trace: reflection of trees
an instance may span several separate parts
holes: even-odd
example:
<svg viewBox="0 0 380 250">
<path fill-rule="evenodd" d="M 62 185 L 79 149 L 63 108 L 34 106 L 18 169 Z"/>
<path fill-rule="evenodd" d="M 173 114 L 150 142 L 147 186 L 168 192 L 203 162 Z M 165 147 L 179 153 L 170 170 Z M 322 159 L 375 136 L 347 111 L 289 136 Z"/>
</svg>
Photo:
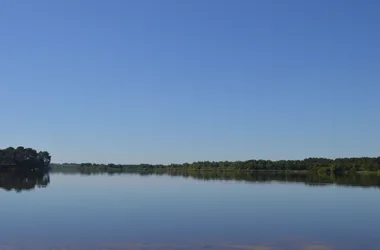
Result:
<svg viewBox="0 0 380 250">
<path fill-rule="evenodd" d="M 287 173 L 265 172 L 240 172 L 228 171 L 224 172 L 210 171 L 190 171 L 186 172 L 173 172 L 163 173 L 172 176 L 179 176 L 190 177 L 195 179 L 210 180 L 233 180 L 251 182 L 269 182 L 273 181 L 284 182 L 299 182 L 311 186 L 324 186 L 333 184 L 347 186 L 376 187 L 380 187 L 380 176 L 372 174 L 367 175 L 363 174 L 347 175 L 320 175 L 309 173 Z"/>
<path fill-rule="evenodd" d="M 13 191 L 19 192 L 27 190 L 31 190 L 36 188 L 43 188 L 47 186 L 50 182 L 50 180 L 48 172 L 30 172 L 10 171 L 5 172 L 0 172 L 0 188 L 9 191 Z"/>
<path fill-rule="evenodd" d="M 332 184 L 346 186 L 371 187 L 376 187 L 380 188 L 380 176 L 375 174 L 343 174 L 339 175 L 331 174 L 318 174 L 314 172 L 272 172 L 258 171 L 254 172 L 244 171 L 212 171 L 177 169 L 154 168 L 140 169 L 133 168 L 124 170 L 115 171 L 112 169 L 83 169 L 77 168 L 65 169 L 64 167 L 60 169 L 53 169 L 53 172 L 70 174 L 93 175 L 99 175 L 106 174 L 110 175 L 137 174 L 142 176 L 153 175 L 161 175 L 176 176 L 201 180 L 227 180 L 242 181 L 250 183 L 269 182 L 275 181 L 278 182 L 293 182 L 302 183 L 309 186 L 327 186 Z"/>
<path fill-rule="evenodd" d="M 303 183 L 307 185 L 314 186 L 324 186 L 333 184 L 347 186 L 375 187 L 380 187 L 380 176 L 374 175 L 366 175 L 362 174 L 352 175 L 320 175 L 308 173 L 291 173 L 287 174 L 281 173 L 266 173 L 264 172 L 260 173 L 256 172 L 256 173 L 249 172 L 245 173 L 228 172 L 222 173 L 202 172 L 189 172 L 189 176 L 193 178 L 200 179 L 209 180 L 207 179 L 237 180 L 251 182 L 268 182 L 272 181 L 285 182 L 298 182 Z"/>
</svg>

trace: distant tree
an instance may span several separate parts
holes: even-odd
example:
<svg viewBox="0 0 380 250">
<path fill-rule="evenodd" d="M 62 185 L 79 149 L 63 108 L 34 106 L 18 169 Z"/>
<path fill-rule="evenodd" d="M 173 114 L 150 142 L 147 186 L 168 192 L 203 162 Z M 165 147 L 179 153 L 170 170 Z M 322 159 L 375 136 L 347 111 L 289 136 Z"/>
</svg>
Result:
<svg viewBox="0 0 380 250">
<path fill-rule="evenodd" d="M 38 158 L 41 163 L 45 166 L 48 166 L 49 165 L 51 161 L 51 157 L 49 153 L 46 151 L 42 151 L 38 153 Z"/>
</svg>

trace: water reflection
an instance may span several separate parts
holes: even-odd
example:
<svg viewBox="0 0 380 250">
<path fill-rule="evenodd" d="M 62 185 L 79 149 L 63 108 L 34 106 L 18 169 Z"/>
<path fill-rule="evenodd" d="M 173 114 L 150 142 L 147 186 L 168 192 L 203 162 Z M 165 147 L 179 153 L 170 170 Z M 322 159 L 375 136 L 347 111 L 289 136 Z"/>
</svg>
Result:
<svg viewBox="0 0 380 250">
<path fill-rule="evenodd" d="M 3 189 L 7 191 L 13 191 L 20 192 L 30 190 L 37 188 L 44 188 L 48 186 L 50 182 L 49 172 L 33 172 L 11 171 L 4 172 L 0 172 L 0 189 Z"/>
<path fill-rule="evenodd" d="M 138 172 L 106 171 L 82 171 L 78 170 L 74 171 L 53 171 L 65 174 L 97 175 L 103 174 L 114 175 L 126 174 L 151 175 L 164 175 L 176 177 L 182 177 L 208 181 L 210 180 L 241 181 L 255 183 L 261 182 L 262 183 L 275 181 L 278 182 L 292 182 L 303 183 L 309 186 L 327 186 L 331 185 L 365 187 L 373 187 L 380 188 L 380 176 L 373 174 L 363 174 L 341 175 L 320 175 L 302 172 L 291 172 L 287 173 L 281 172 L 247 172 L 225 171 L 176 171 L 170 170 L 164 171 L 160 170 L 158 171 L 153 169 Z"/>
<path fill-rule="evenodd" d="M 101 249 L 155 249 L 218 249 L 231 250 L 236 249 L 275 250 L 371 250 L 380 249 L 376 230 L 379 224 L 376 214 L 380 205 L 377 198 L 378 190 L 355 188 L 309 188 L 313 186 L 339 185 L 368 187 L 379 187 L 379 177 L 375 175 L 321 176 L 302 173 L 264 173 L 197 171 L 145 171 L 137 173 L 114 172 L 74 171 L 58 172 L 53 170 L 50 175 L 53 180 L 50 184 L 49 174 L 40 174 L 0 173 L 0 187 L 7 190 L 26 190 L 49 185 L 49 189 L 43 192 L 26 193 L 22 195 L 2 192 L 2 217 L 0 217 L 0 249 L 19 250 L 64 249 L 68 250 Z M 301 183 L 301 185 L 269 184 L 273 181 L 282 182 Z M 9 216 L 14 214 L 21 223 L 14 223 L 15 216 Z M 190 181 L 196 179 L 202 181 Z"/>
</svg>

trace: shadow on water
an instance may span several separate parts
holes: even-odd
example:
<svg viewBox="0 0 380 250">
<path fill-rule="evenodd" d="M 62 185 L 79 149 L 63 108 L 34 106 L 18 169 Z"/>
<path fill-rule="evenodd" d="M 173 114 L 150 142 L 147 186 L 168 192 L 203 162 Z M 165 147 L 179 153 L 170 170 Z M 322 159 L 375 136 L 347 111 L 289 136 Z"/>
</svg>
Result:
<svg viewBox="0 0 380 250">
<path fill-rule="evenodd" d="M 34 172 L 30 171 L 2 171 L 0 174 L 0 189 L 8 191 L 14 191 L 19 192 L 32 190 L 36 188 L 44 188 L 48 186 L 50 182 L 50 179 L 48 171 L 38 171 Z"/>
</svg>

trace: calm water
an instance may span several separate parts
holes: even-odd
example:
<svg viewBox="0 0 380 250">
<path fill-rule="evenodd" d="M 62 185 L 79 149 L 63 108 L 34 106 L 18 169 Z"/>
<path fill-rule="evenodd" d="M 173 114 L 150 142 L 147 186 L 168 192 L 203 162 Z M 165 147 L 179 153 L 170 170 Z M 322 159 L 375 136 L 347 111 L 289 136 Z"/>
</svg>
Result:
<svg viewBox="0 0 380 250">
<path fill-rule="evenodd" d="M 217 180 L 218 177 L 197 179 L 178 176 L 125 174 L 111 175 L 51 174 L 43 177 L 17 178 L 13 176 L 1 176 L 0 181 L 0 249 L 252 249 L 258 250 L 281 249 L 325 250 L 330 249 L 380 249 L 380 237 L 378 231 L 380 227 L 380 190 L 376 184 L 380 182 L 379 176 L 368 177 L 360 184 L 363 177 L 356 177 L 351 180 L 353 186 L 349 186 L 350 179 L 337 181 L 348 185 L 311 185 L 310 178 L 303 177 L 295 178 L 272 176 L 278 181 L 270 181 L 271 177 L 266 177 L 264 182 L 246 178 L 250 181 L 234 180 Z M 371 181 L 370 187 L 360 187 Z M 18 192 L 14 189 L 29 189 Z"/>
</svg>

